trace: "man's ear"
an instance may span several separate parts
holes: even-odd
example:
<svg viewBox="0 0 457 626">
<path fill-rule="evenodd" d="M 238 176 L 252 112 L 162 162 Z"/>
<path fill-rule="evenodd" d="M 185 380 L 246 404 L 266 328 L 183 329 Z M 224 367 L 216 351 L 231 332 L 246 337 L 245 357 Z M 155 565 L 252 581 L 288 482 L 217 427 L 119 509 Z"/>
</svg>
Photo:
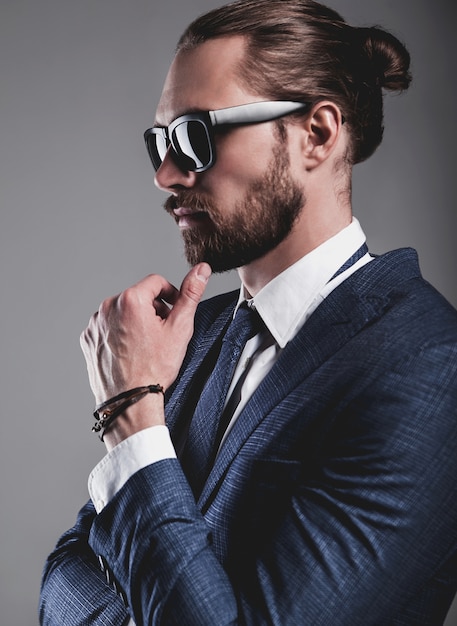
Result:
<svg viewBox="0 0 457 626">
<path fill-rule="evenodd" d="M 344 121 L 339 107 L 331 101 L 321 101 L 314 105 L 304 122 L 303 144 L 302 149 L 305 160 L 305 165 L 308 170 L 313 169 L 326 160 L 334 151 L 338 145 L 341 137 L 341 129 Z"/>
</svg>

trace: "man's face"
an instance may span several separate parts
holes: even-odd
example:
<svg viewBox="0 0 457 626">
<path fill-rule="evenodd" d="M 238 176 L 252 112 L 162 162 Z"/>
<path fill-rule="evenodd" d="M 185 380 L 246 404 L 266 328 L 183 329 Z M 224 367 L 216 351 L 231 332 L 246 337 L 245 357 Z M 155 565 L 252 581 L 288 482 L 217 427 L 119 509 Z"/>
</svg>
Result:
<svg viewBox="0 0 457 626">
<path fill-rule="evenodd" d="M 281 139 L 273 122 L 247 126 L 231 127 L 224 131 L 217 130 L 215 137 L 217 159 L 214 166 L 203 173 L 182 171 L 168 154 L 156 174 L 156 185 L 171 194 L 164 207 L 175 219 L 182 231 L 188 262 L 193 265 L 202 261 L 208 262 L 216 273 L 249 264 L 274 248 L 288 236 L 304 204 L 302 188 L 293 180 L 290 172 L 287 142 Z M 188 52 L 178 54 L 169 72 L 157 113 L 157 124 L 166 126 L 178 116 L 192 111 L 217 109 L 266 99 L 248 92 L 240 85 L 236 75 L 237 65 L 243 59 L 244 41 L 240 36 L 209 41 Z"/>
</svg>

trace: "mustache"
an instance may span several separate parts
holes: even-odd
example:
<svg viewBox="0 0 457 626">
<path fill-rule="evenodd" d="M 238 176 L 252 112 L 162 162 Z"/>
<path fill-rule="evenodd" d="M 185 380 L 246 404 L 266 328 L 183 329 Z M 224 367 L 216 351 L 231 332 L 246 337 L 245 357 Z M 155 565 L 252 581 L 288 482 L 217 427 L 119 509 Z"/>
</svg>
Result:
<svg viewBox="0 0 457 626">
<path fill-rule="evenodd" d="M 165 202 L 164 205 L 165 210 L 170 214 L 174 216 L 174 210 L 180 207 L 184 207 L 197 212 L 204 212 L 210 215 L 214 212 L 212 206 L 209 201 L 200 194 L 193 192 L 183 191 L 174 196 L 169 196 Z"/>
</svg>

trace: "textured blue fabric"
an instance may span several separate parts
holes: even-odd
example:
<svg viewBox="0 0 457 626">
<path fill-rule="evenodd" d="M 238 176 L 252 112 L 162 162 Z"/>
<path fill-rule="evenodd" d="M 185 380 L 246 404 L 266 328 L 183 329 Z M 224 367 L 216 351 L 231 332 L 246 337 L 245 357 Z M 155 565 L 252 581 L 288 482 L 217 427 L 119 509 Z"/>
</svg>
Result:
<svg viewBox="0 0 457 626">
<path fill-rule="evenodd" d="M 250 399 L 224 442 L 197 503 L 177 459 L 162 461 L 137 472 L 97 517 L 90 503 L 80 515 L 76 526 L 65 534 L 46 564 L 42 589 L 41 620 L 46 625 L 119 624 L 131 614 L 137 624 L 180 624 L 194 626 L 237 624 L 314 625 L 441 625 L 457 586 L 457 313 L 420 275 L 414 251 L 402 249 L 374 259 L 339 286 L 315 311 Z M 167 420 L 173 437 L 179 437 L 193 405 L 205 356 L 220 336 L 234 309 L 235 293 L 204 302 L 197 312 L 196 328 L 178 381 L 167 396 Z M 117 613 L 120 601 L 96 569 L 96 555 L 101 555 L 126 595 L 130 613 Z"/>
<path fill-rule="evenodd" d="M 194 493 L 199 494 L 213 457 L 217 429 L 222 412 L 228 389 L 230 385 L 236 365 L 247 341 L 260 331 L 261 321 L 256 311 L 243 304 L 237 311 L 222 340 L 222 347 L 216 363 L 209 376 L 196 407 L 191 423 L 184 450 L 180 459 Z"/>
</svg>

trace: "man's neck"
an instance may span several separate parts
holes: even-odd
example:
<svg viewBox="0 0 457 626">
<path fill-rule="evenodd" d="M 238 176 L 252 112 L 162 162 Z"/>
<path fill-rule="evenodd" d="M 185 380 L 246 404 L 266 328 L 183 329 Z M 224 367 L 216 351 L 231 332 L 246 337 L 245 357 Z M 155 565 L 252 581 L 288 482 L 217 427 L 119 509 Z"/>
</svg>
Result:
<svg viewBox="0 0 457 626">
<path fill-rule="evenodd" d="M 350 213 L 346 213 L 331 223 L 311 226 L 311 233 L 306 233 L 304 227 L 300 224 L 277 246 L 262 257 L 238 269 L 238 273 L 246 291 L 253 297 L 267 284 L 282 272 L 304 256 L 335 235 L 351 223 L 352 217 Z"/>
</svg>

